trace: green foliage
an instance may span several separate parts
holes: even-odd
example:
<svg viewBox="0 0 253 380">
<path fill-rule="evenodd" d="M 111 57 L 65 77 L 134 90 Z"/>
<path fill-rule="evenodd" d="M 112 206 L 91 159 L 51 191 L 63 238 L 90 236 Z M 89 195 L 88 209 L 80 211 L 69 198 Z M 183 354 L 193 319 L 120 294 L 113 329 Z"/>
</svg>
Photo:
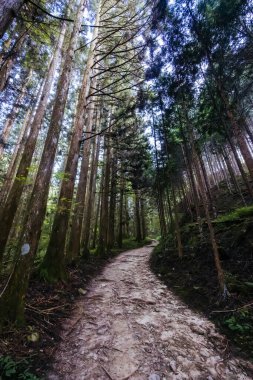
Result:
<svg viewBox="0 0 253 380">
<path fill-rule="evenodd" d="M 57 180 L 62 181 L 68 181 L 70 178 L 70 174 L 68 173 L 63 172 L 65 171 L 58 171 L 54 176 Z"/>
<path fill-rule="evenodd" d="M 0 357 L 0 376 L 1 380 L 39 380 L 39 378 L 35 375 L 30 372 L 29 369 L 30 366 L 28 361 L 27 360 L 15 361 L 9 356 L 4 356 Z"/>
<path fill-rule="evenodd" d="M 252 319 L 250 324 L 250 315 L 249 311 L 245 310 L 241 310 L 225 320 L 224 323 L 230 330 L 238 332 L 240 334 L 248 334 L 253 332 L 253 330 Z"/>
<path fill-rule="evenodd" d="M 223 215 L 214 220 L 215 223 L 220 223 L 231 222 L 241 218 L 253 217 L 253 206 L 248 206 L 246 207 L 239 208 L 230 213 Z"/>
</svg>

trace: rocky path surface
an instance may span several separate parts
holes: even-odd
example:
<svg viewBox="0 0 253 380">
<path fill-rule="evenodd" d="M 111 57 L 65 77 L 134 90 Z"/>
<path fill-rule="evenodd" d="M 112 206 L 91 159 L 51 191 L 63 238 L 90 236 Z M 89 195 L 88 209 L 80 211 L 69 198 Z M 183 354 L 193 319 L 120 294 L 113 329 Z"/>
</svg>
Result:
<svg viewBox="0 0 253 380">
<path fill-rule="evenodd" d="M 53 371 L 46 377 L 50 380 L 123 380 L 177 380 L 181 379 L 206 380 L 226 379 L 231 380 L 252 379 L 248 369 L 251 365 L 229 354 L 225 337 L 217 333 L 213 324 L 201 315 L 192 311 L 161 283 L 149 268 L 149 257 L 153 246 L 148 246 L 140 249 L 124 252 L 106 266 L 102 274 L 96 277 L 90 284 L 86 295 L 78 303 L 72 318 L 66 322 L 60 346 L 56 353 Z"/>
</svg>

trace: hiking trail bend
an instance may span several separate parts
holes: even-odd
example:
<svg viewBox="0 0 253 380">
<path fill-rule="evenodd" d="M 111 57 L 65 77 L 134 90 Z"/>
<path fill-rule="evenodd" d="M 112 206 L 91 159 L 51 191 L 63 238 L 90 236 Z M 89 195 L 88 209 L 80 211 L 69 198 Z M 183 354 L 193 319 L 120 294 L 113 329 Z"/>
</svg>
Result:
<svg viewBox="0 0 253 380">
<path fill-rule="evenodd" d="M 250 374 L 253 368 L 252 364 L 241 359 L 234 357 L 229 351 L 226 338 L 218 333 L 213 323 L 200 314 L 191 310 L 172 293 L 151 271 L 149 264 L 150 255 L 154 246 L 150 245 L 142 248 L 124 252 L 112 260 L 106 267 L 103 272 L 91 281 L 87 289 L 87 293 L 77 303 L 72 317 L 65 321 L 63 328 L 62 341 L 55 354 L 53 369 L 48 375 L 49 380 L 180 380 L 217 380 L 221 379 L 238 380 L 247 380 L 253 378 Z"/>
</svg>

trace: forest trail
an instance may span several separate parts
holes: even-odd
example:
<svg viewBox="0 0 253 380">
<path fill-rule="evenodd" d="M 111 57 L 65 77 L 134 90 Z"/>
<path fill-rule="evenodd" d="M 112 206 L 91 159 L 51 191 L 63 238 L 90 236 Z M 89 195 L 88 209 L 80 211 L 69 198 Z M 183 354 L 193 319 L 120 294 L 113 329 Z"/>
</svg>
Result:
<svg viewBox="0 0 253 380">
<path fill-rule="evenodd" d="M 142 248 L 124 252 L 107 265 L 103 272 L 90 283 L 87 293 L 77 304 L 73 317 L 65 323 L 61 343 L 56 353 L 53 369 L 48 375 L 49 380 L 121 380 L 125 379 L 140 380 L 173 380 L 186 379 L 203 380 L 226 379 L 233 380 L 253 378 L 245 373 L 246 366 L 252 369 L 251 364 L 234 357 L 228 351 L 226 338 L 219 334 L 212 323 L 201 315 L 192 311 L 173 294 L 151 271 L 149 267 L 149 259 L 153 246 L 147 246 Z"/>
</svg>

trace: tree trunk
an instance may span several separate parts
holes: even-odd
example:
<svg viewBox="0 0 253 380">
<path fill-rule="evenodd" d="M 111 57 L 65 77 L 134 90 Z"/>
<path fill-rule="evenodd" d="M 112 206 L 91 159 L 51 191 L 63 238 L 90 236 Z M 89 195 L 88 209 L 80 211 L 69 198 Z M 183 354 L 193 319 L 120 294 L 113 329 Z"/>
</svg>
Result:
<svg viewBox="0 0 253 380">
<path fill-rule="evenodd" d="M 231 139 L 229 135 L 228 136 L 228 141 L 234 156 L 236 163 L 238 167 L 243 180 L 248 190 L 251 199 L 253 199 L 253 191 L 250 183 L 245 172 L 240 159 L 238 155 L 237 151 L 232 139 Z"/>
<path fill-rule="evenodd" d="M 90 157 L 90 152 L 91 144 L 90 133 L 92 129 L 92 125 L 94 113 L 94 104 L 92 104 L 89 110 L 88 115 L 87 126 L 86 130 L 88 139 L 84 141 L 82 159 L 79 180 L 77 188 L 77 192 L 75 200 L 75 204 L 73 214 L 74 215 L 71 228 L 70 235 L 68 251 L 68 256 L 70 260 L 74 259 L 80 254 L 81 242 L 81 235 L 85 204 L 85 201 L 87 186 L 88 173 Z"/>
<path fill-rule="evenodd" d="M 2 62 L 1 60 L 0 63 L 0 92 L 4 90 L 5 90 L 6 86 L 7 86 L 10 74 L 17 55 L 19 54 L 22 47 L 28 35 L 26 27 L 25 27 L 21 29 L 21 30 L 18 37 L 10 51 L 3 54 Z"/>
<path fill-rule="evenodd" d="M 116 202 L 117 180 L 117 159 L 115 156 L 114 152 L 112 153 L 111 162 L 111 176 L 110 197 L 109 211 L 108 220 L 108 228 L 107 245 L 107 249 L 109 250 L 114 247 L 115 241 L 115 218 Z"/>
<path fill-rule="evenodd" d="M 230 162 L 230 160 L 227 153 L 226 148 L 223 148 L 222 150 L 222 154 L 226 164 L 231 180 L 234 186 L 236 191 L 237 191 L 241 198 L 244 205 L 246 205 L 245 199 L 244 198 L 237 180 L 232 166 Z"/>
<path fill-rule="evenodd" d="M 0 0 L 0 38 L 2 38 L 4 34 L 12 22 L 15 17 L 18 13 L 24 2 L 24 0 Z"/>
<path fill-rule="evenodd" d="M 120 193 L 119 204 L 119 208 L 118 227 L 118 236 L 117 241 L 119 249 L 120 248 L 122 248 L 123 242 L 123 209 L 124 195 L 124 191 L 125 183 L 123 178 L 120 178 Z M 121 171 L 120 173 L 121 177 L 123 174 Z"/>
<path fill-rule="evenodd" d="M 108 229 L 109 201 L 109 193 L 111 168 L 110 167 L 111 151 L 110 142 L 110 138 L 111 126 L 109 129 L 109 134 L 105 138 L 105 144 L 104 165 L 103 174 L 102 176 L 104 180 L 102 181 L 103 185 L 100 190 L 102 193 L 101 200 L 100 219 L 99 236 L 99 240 L 98 244 L 97 251 L 100 256 L 105 256 L 107 253 Z M 111 124 L 110 116 L 109 123 Z"/>
<path fill-rule="evenodd" d="M 94 207 L 96 191 L 96 181 L 98 165 L 99 156 L 100 148 L 100 134 L 97 138 L 96 150 L 95 148 L 94 153 L 92 164 L 90 176 L 89 190 L 88 194 L 89 194 L 87 201 L 87 209 L 85 221 L 83 223 L 84 228 L 83 233 L 83 241 L 82 245 L 84 254 L 85 256 L 85 250 L 86 252 L 89 248 L 90 233 L 91 227 L 92 212 Z M 94 143 L 94 148 L 96 147 Z"/>
<path fill-rule="evenodd" d="M 16 251 L 19 252 L 19 258 L 16 263 L 12 273 L 0 299 L 0 321 L 20 322 L 24 320 L 24 301 L 34 257 L 36 253 L 43 223 L 46 211 L 46 207 L 50 181 L 59 137 L 66 104 L 74 59 L 74 53 L 76 48 L 83 15 L 84 5 L 87 0 L 81 0 L 78 9 L 67 51 L 63 68 L 59 80 L 56 92 L 56 97 L 46 140 L 34 186 L 27 210 L 28 210 L 25 220 L 24 226 L 21 233 L 21 237 Z"/>
<path fill-rule="evenodd" d="M 32 109 L 30 108 L 27 112 L 20 132 L 18 140 L 16 144 L 15 149 L 12 155 L 11 161 L 8 167 L 8 170 L 5 176 L 5 180 L 3 185 L 0 191 L 0 208 L 2 208 L 5 202 L 12 185 L 16 175 L 17 169 L 20 159 L 22 155 L 23 149 L 27 136 L 31 122 L 32 114 Z"/>
<path fill-rule="evenodd" d="M 209 153 L 206 148 L 205 151 L 205 153 L 207 160 L 209 168 L 210 173 L 212 177 L 212 182 L 213 182 L 212 186 L 217 186 L 218 190 L 219 188 L 219 182 L 217 178 L 216 174 L 213 167 L 212 159 L 209 154 Z"/>
<path fill-rule="evenodd" d="M 214 205 L 210 188 L 210 186 L 207 175 L 206 170 L 201 154 L 198 154 L 198 158 L 200 165 L 204 181 L 207 195 L 209 203 L 210 208 L 214 217 L 216 217 L 216 210 L 214 206 Z"/>
<path fill-rule="evenodd" d="M 193 160 L 198 181 L 200 191 L 202 198 L 206 219 L 209 231 L 211 244 L 212 244 L 213 253 L 214 257 L 215 265 L 217 272 L 219 286 L 222 293 L 225 298 L 228 294 L 225 282 L 224 273 L 221 264 L 218 246 L 216 239 L 215 234 L 210 215 L 208 206 L 208 202 L 199 166 L 197 157 L 197 153 L 195 149 L 193 137 L 190 130 L 190 136 L 193 156 Z"/>
<path fill-rule="evenodd" d="M 178 208 L 176 200 L 174 185 L 172 184 L 171 183 L 172 189 L 172 195 L 174 212 L 175 219 L 174 217 L 175 222 L 175 226 L 177 241 L 177 245 L 179 259 L 183 257 L 183 249 L 181 235 L 180 227 L 179 222 L 178 212 Z"/>
<path fill-rule="evenodd" d="M 144 201 L 143 196 L 141 196 L 140 201 L 141 220 L 141 224 L 142 240 L 144 241 L 146 239 L 147 233 L 146 223 L 145 212 L 145 205 Z"/>
<path fill-rule="evenodd" d="M 238 144 L 239 147 L 244 160 L 248 169 L 248 170 L 252 180 L 253 178 L 253 158 L 248 146 L 247 142 L 240 129 L 237 123 L 236 123 L 234 127 L 234 130 Z"/>
<path fill-rule="evenodd" d="M 140 209 L 140 201 L 139 190 L 134 190 L 135 196 L 135 212 L 136 230 L 136 240 L 137 242 L 141 242 L 141 226 Z"/>
<path fill-rule="evenodd" d="M 5 145 L 6 145 L 12 128 L 15 122 L 19 112 L 20 108 L 21 107 L 26 94 L 26 90 L 32 76 L 32 70 L 30 70 L 18 95 L 14 102 L 14 104 L 11 112 L 9 116 L 8 116 L 2 131 L 0 139 L 0 159 L 2 155 L 5 147 Z"/>
<path fill-rule="evenodd" d="M 87 112 L 87 100 L 90 90 L 91 82 L 90 84 L 91 68 L 94 63 L 95 48 L 98 31 L 98 28 L 94 28 L 91 45 L 85 71 L 76 109 L 76 116 L 72 132 L 72 136 L 62 182 L 58 201 L 57 210 L 55 215 L 51 234 L 47 251 L 42 264 L 42 270 L 48 274 L 48 278 L 54 281 L 61 280 L 65 265 L 65 247 L 69 220 L 74 191 L 75 180 L 77 172 L 80 147 L 83 128 L 83 121 Z M 88 127 L 86 133 L 91 131 L 93 116 L 93 111 L 92 109 L 90 124 Z M 99 25 L 100 13 L 100 9 L 99 7 L 97 14 L 95 25 Z M 93 87 L 96 88 L 96 78 L 93 82 Z M 90 139 L 88 144 L 90 145 Z"/>
<path fill-rule="evenodd" d="M 129 238 L 130 234 L 129 225 L 129 221 L 130 217 L 129 219 L 128 204 L 128 196 L 126 192 L 125 193 L 125 198 L 124 209 L 124 213 L 125 217 L 124 218 L 124 222 L 125 230 L 123 232 L 123 238 Z"/>
<path fill-rule="evenodd" d="M 161 234 L 162 237 L 165 237 L 167 232 L 167 227 L 165 219 L 164 206 L 163 197 L 163 193 L 158 176 L 159 171 L 158 156 L 157 143 L 156 132 L 153 109 L 152 110 L 152 131 L 154 139 L 155 147 L 155 161 L 157 173 L 156 183 L 157 193 L 157 203 L 159 219 Z"/>
<path fill-rule="evenodd" d="M 101 202 L 101 187 L 100 185 L 100 190 L 98 194 L 98 196 L 96 212 L 94 226 L 93 236 L 92 247 L 94 249 L 96 248 L 97 238 L 98 227 L 99 215 L 100 208 Z"/>
<path fill-rule="evenodd" d="M 53 78 L 56 71 L 58 59 L 62 48 L 66 26 L 63 26 L 61 35 L 60 35 L 56 50 L 50 63 L 47 75 L 44 82 L 40 100 L 31 125 L 30 130 L 17 171 L 15 179 L 9 191 L 9 193 L 5 203 L 0 210 L 0 228 L 1 232 L 0 241 L 0 263 L 1 261 L 1 257 L 4 251 L 15 214 L 29 173 L 29 169 L 31 164 L 33 155 L 36 145 L 37 139 L 41 125 L 46 109 L 47 103 L 51 88 L 52 88 Z M 57 109 L 54 107 L 54 118 L 57 119 Z M 58 88 L 58 95 L 60 95 L 60 88 Z M 58 100 L 56 95 L 56 105 Z"/>
</svg>

